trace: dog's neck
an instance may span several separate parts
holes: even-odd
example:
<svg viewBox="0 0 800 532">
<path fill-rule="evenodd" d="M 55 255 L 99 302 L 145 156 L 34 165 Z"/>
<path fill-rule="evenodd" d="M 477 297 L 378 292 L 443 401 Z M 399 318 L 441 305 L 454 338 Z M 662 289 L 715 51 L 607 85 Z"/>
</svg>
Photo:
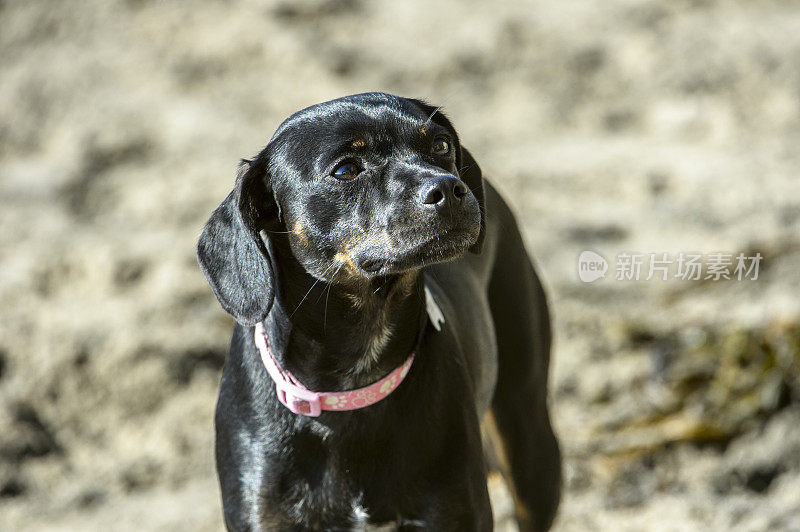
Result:
<svg viewBox="0 0 800 532">
<path fill-rule="evenodd" d="M 346 390 L 365 386 L 378 380 L 403 363 L 415 348 L 420 332 L 424 310 L 424 292 L 419 271 L 368 280 L 351 279 L 343 283 L 328 283 L 312 277 L 295 258 L 288 248 L 288 241 L 270 238 L 275 249 L 274 262 L 278 280 L 275 302 L 265 322 L 268 338 L 280 364 L 311 390 L 322 391 Z"/>
</svg>

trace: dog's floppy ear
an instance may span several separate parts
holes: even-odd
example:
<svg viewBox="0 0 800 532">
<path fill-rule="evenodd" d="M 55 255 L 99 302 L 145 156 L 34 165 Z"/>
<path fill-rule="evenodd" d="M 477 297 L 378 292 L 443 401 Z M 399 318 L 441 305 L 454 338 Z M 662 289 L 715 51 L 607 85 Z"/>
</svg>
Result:
<svg viewBox="0 0 800 532">
<path fill-rule="evenodd" d="M 446 128 L 454 135 L 458 148 L 456 155 L 456 166 L 460 179 L 469 187 L 479 204 L 481 216 L 481 225 L 478 239 L 468 250 L 475 254 L 481 254 L 486 232 L 486 210 L 483 179 L 481 169 L 469 151 L 462 146 L 454 127 L 448 118 L 441 112 L 440 107 L 435 107 L 422 100 L 416 99 L 408 99 L 429 115 L 430 120 Z"/>
<path fill-rule="evenodd" d="M 458 165 L 459 176 L 471 190 L 478 202 L 481 214 L 481 226 L 477 241 L 468 249 L 473 253 L 478 254 L 482 252 L 486 231 L 486 210 L 483 179 L 482 172 L 479 166 L 468 150 L 462 146 L 460 147 L 461 155 Z"/>
<path fill-rule="evenodd" d="M 264 319 L 272 306 L 274 295 L 274 274 L 266 246 L 258 231 L 278 218 L 278 209 L 271 191 L 267 187 L 268 179 L 266 167 L 260 155 L 253 161 L 242 161 L 237 177 L 235 187 L 213 213 L 205 225 L 197 245 L 197 256 L 200 266 L 222 307 L 243 325 L 250 326 Z"/>
</svg>

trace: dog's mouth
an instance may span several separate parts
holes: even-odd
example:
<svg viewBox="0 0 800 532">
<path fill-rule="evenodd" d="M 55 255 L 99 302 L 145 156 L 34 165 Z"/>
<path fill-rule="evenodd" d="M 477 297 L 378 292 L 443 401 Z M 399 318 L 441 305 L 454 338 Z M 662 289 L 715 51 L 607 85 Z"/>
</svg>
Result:
<svg viewBox="0 0 800 532">
<path fill-rule="evenodd" d="M 462 255 L 476 241 L 480 227 L 478 222 L 476 226 L 462 227 L 453 227 L 443 231 L 407 230 L 390 234 L 384 245 L 371 245 L 362 247 L 353 253 L 353 262 L 366 277 L 376 277 L 402 273 L 406 271 L 454 259 Z"/>
</svg>

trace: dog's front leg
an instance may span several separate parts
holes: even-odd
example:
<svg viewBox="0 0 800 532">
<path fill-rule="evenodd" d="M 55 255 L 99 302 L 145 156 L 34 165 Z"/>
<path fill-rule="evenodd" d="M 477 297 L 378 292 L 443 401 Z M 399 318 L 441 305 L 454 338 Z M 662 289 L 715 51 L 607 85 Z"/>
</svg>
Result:
<svg viewBox="0 0 800 532">
<path fill-rule="evenodd" d="M 226 528 L 232 531 L 256 531 L 276 530 L 277 516 L 272 516 L 270 510 L 264 506 L 266 502 L 261 492 L 265 472 L 263 461 L 258 458 L 264 455 L 257 444 L 242 446 L 237 443 L 250 440 L 246 437 L 233 439 L 228 438 L 228 425 L 221 432 L 218 427 L 216 453 L 218 474 L 221 488 L 223 508 Z"/>
</svg>

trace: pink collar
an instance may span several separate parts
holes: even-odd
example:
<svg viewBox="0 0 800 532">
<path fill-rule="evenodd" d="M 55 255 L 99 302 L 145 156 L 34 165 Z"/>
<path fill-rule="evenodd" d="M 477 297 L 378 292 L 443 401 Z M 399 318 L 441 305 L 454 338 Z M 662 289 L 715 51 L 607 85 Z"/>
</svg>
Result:
<svg viewBox="0 0 800 532">
<path fill-rule="evenodd" d="M 402 365 L 398 367 L 385 377 L 368 386 L 355 390 L 336 392 L 316 392 L 308 390 L 289 372 L 281 368 L 269 347 L 265 330 L 261 322 L 255 325 L 255 341 L 260 353 L 263 364 L 276 386 L 276 393 L 281 403 L 294 413 L 314 417 L 319 416 L 322 410 L 337 411 L 354 410 L 370 406 L 391 394 L 405 378 L 414 360 L 415 352 L 411 354 Z"/>
</svg>

